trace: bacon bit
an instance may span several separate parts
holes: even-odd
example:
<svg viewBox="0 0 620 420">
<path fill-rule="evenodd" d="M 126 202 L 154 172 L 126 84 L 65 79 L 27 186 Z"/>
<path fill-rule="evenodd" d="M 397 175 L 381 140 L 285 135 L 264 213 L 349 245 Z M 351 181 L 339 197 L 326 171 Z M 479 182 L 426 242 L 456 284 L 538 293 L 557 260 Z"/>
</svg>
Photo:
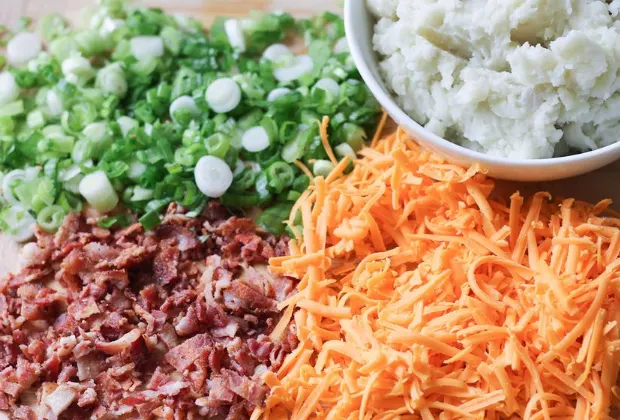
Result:
<svg viewBox="0 0 620 420">
<path fill-rule="evenodd" d="M 141 338 L 142 333 L 140 329 L 136 328 L 125 334 L 117 340 L 110 342 L 106 342 L 96 341 L 95 344 L 96 348 L 105 353 L 109 355 L 117 354 L 128 348 L 135 342 Z"/>
<path fill-rule="evenodd" d="M 97 396 L 96 391 L 92 388 L 87 388 L 82 394 L 79 398 L 77 404 L 79 407 L 83 407 L 88 406 L 94 404 L 97 400 Z"/>
<path fill-rule="evenodd" d="M 76 392 L 71 388 L 69 386 L 61 385 L 48 395 L 45 400 L 45 404 L 49 406 L 50 410 L 57 416 L 58 416 L 70 406 L 76 398 L 77 396 Z"/>
<path fill-rule="evenodd" d="M 286 311 L 283 320 L 294 319 L 300 346 L 285 358 L 278 372 L 266 372 L 262 377 L 272 391 L 263 408 L 255 410 L 253 419 L 419 418 L 430 420 L 440 418 L 606 419 L 619 418 L 609 411 L 620 395 L 618 376 L 620 369 L 620 340 L 618 290 L 620 274 L 620 220 L 597 215 L 609 204 L 606 200 L 595 207 L 572 199 L 553 204 L 548 193 L 540 192 L 525 202 L 517 192 L 510 197 L 510 208 L 489 198 L 494 185 L 475 166 L 466 171 L 419 147 L 401 130 L 359 152 L 361 156 L 350 175 L 333 177 L 327 183 L 321 178 L 294 204 L 290 224 L 299 210 L 304 234 L 290 242 L 291 256 L 270 259 L 271 272 L 299 277 L 298 292 L 277 306 Z M 274 339 L 285 327 L 279 324 L 274 331 Z"/>
<path fill-rule="evenodd" d="M 139 224 L 120 232 L 105 232 L 94 229 L 96 220 L 71 216 L 66 220 L 55 245 L 53 235 L 37 231 L 37 243 L 28 247 L 30 265 L 0 284 L 0 412 L 16 419 L 35 419 L 37 415 L 23 407 L 36 405 L 39 416 L 49 418 L 153 418 L 226 418 L 230 420 L 248 418 L 252 409 L 263 401 L 266 390 L 259 377 L 266 371 L 278 369 L 286 356 L 297 344 L 294 326 L 289 326 L 293 308 L 288 309 L 289 317 L 280 323 L 277 304 L 291 296 L 296 284 L 294 279 L 273 275 L 266 268 L 268 258 L 286 256 L 289 238 L 279 238 L 259 230 L 251 219 L 233 217 L 217 202 L 211 201 L 199 217 L 189 219 L 179 205 L 171 204 L 162 223 L 153 232 L 144 232 Z M 281 326 L 272 340 L 269 336 L 277 323 Z M 226 370 L 237 372 L 224 378 L 221 373 Z M 205 242 L 198 241 L 198 235 L 209 236 Z M 48 395 L 50 405 L 59 416 L 45 405 Z"/>
<path fill-rule="evenodd" d="M 204 351 L 208 351 L 208 346 L 212 341 L 208 334 L 199 334 L 187 340 L 183 343 L 170 350 L 166 355 L 165 358 L 167 362 L 181 372 L 188 368 Z"/>
</svg>

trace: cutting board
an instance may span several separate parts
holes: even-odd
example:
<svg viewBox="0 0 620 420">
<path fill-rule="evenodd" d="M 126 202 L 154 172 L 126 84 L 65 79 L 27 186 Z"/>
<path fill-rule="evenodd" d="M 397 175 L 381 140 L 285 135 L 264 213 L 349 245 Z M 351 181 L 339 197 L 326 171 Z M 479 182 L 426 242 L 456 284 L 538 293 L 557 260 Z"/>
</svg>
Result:
<svg viewBox="0 0 620 420">
<path fill-rule="evenodd" d="M 342 0 L 146 0 L 133 3 L 164 8 L 172 12 L 186 13 L 208 24 L 216 15 L 237 16 L 245 16 L 249 10 L 281 10 L 300 16 L 305 16 L 326 10 L 339 11 Z M 612 198 L 617 203 L 614 207 L 617 211 L 620 207 L 620 160 L 596 172 L 575 178 L 556 182 L 523 184 L 502 182 L 498 186 L 505 196 L 518 189 L 525 195 L 538 190 L 549 191 L 556 196 L 571 197 L 594 202 L 604 198 Z M 12 26 L 22 16 L 28 16 L 35 19 L 55 11 L 60 12 L 74 22 L 79 23 L 83 10 L 94 5 L 96 0 L 0 0 L 0 24 Z M 0 278 L 16 267 L 18 246 L 9 239 L 0 235 Z"/>
</svg>

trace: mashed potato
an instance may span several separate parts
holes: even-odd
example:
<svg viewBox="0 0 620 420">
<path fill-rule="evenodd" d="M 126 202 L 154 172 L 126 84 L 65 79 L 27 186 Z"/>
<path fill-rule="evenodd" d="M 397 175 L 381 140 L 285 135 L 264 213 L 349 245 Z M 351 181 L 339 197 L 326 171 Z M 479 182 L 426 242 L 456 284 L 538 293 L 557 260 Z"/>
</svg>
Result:
<svg viewBox="0 0 620 420">
<path fill-rule="evenodd" d="M 620 135 L 620 0 L 610 2 L 590 0 L 368 0 L 369 7 L 379 18 L 375 28 L 374 48 L 382 56 L 380 67 L 386 82 L 396 95 L 402 107 L 417 121 L 433 132 L 466 147 L 492 155 L 514 158 L 546 158 L 572 151 L 588 151 L 617 142 Z"/>
</svg>

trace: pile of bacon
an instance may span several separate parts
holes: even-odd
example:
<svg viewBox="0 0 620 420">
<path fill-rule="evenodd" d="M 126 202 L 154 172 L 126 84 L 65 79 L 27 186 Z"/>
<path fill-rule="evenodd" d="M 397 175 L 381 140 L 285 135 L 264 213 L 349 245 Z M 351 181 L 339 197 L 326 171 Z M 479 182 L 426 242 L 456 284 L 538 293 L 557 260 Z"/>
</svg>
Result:
<svg viewBox="0 0 620 420">
<path fill-rule="evenodd" d="M 259 379 L 267 369 L 278 369 L 284 358 L 297 344 L 294 326 L 289 326 L 277 337 L 269 337 L 279 319 L 278 304 L 293 292 L 295 284 L 292 279 L 270 275 L 264 267 L 270 257 L 284 255 L 288 250 L 287 240 L 259 232 L 250 219 L 231 217 L 218 203 L 211 203 L 199 218 L 187 217 L 182 209 L 171 205 L 162 224 L 151 232 L 144 232 L 139 223 L 114 232 L 98 227 L 96 218 L 70 215 L 55 236 L 39 232 L 36 243 L 28 244 L 23 251 L 27 260 L 22 271 L 0 282 L 0 418 L 22 419 L 149 418 L 180 419 L 204 418 L 233 420 L 248 418 L 253 409 L 263 403 L 267 389 Z"/>
</svg>

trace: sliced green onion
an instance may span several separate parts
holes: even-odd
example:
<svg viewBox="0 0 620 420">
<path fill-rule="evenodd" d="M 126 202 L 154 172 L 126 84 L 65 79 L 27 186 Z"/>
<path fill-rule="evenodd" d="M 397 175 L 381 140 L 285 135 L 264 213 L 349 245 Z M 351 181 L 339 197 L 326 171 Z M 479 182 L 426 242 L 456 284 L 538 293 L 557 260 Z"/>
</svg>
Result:
<svg viewBox="0 0 620 420">
<path fill-rule="evenodd" d="M 204 144 L 208 154 L 222 159 L 225 157 L 230 147 L 230 143 L 222 133 L 216 133 L 206 138 Z"/>
<path fill-rule="evenodd" d="M 92 152 L 93 147 L 91 142 L 87 139 L 81 139 L 76 142 L 74 146 L 73 150 L 71 154 L 72 159 L 77 163 L 82 163 L 91 158 Z"/>
<path fill-rule="evenodd" d="M 33 237 L 35 231 L 36 221 L 34 217 L 28 212 L 26 208 L 18 204 L 5 208 L 0 215 L 0 220 L 2 223 L 2 228 L 15 240 L 19 242 L 24 242 Z"/>
<path fill-rule="evenodd" d="M 10 117 L 22 114 L 25 110 L 24 103 L 21 99 L 17 101 L 11 102 L 0 106 L 0 117 Z"/>
<path fill-rule="evenodd" d="M 195 118 L 199 113 L 198 109 L 195 102 L 193 98 L 189 96 L 181 96 L 173 101 L 170 105 L 169 109 L 169 113 L 172 118 L 177 122 L 180 118 L 180 113 L 185 112 L 189 117 L 191 119 Z"/>
<path fill-rule="evenodd" d="M 139 223 L 143 226 L 146 231 L 152 230 L 156 226 L 161 222 L 160 209 L 156 210 L 153 210 L 146 213 L 139 219 Z"/>
<path fill-rule="evenodd" d="M 355 124 L 350 123 L 346 123 L 342 125 L 341 130 L 344 141 L 350 145 L 354 151 L 358 151 L 362 149 L 366 140 L 366 134 L 364 130 L 359 126 Z"/>
<path fill-rule="evenodd" d="M 267 99 L 269 102 L 273 102 L 280 98 L 285 96 L 292 92 L 289 88 L 280 87 L 280 88 L 273 89 L 273 90 L 268 93 Z"/>
<path fill-rule="evenodd" d="M 152 189 L 146 189 L 139 186 L 135 186 L 137 187 L 134 187 L 132 195 L 130 199 L 132 201 L 145 201 L 150 200 L 152 199 L 154 194 Z"/>
<path fill-rule="evenodd" d="M 124 213 L 123 214 L 119 214 L 115 216 L 109 217 L 102 217 L 97 221 L 97 225 L 102 228 L 107 229 L 114 227 L 118 227 L 122 228 L 131 225 L 132 221 L 132 217 L 128 214 Z"/>
<path fill-rule="evenodd" d="M 130 39 L 130 47 L 132 55 L 139 60 L 161 57 L 164 53 L 164 47 L 163 40 L 158 36 L 140 36 Z"/>
<path fill-rule="evenodd" d="M 269 186 L 277 193 L 281 193 L 285 188 L 289 187 L 293 184 L 295 177 L 294 172 L 291 166 L 284 162 L 275 162 L 268 167 L 266 171 L 267 177 L 269 181 Z"/>
<path fill-rule="evenodd" d="M 128 171 L 127 172 L 127 176 L 134 181 L 139 179 L 146 171 L 147 167 L 144 163 L 135 160 L 130 162 Z"/>
<path fill-rule="evenodd" d="M 56 117 L 60 116 L 63 112 L 64 108 L 62 100 L 54 90 L 49 90 L 46 96 L 46 100 L 47 108 L 49 112 L 52 116 Z"/>
<path fill-rule="evenodd" d="M 313 174 L 316 176 L 321 176 L 325 177 L 334 169 L 334 165 L 331 161 L 327 160 L 319 159 L 314 162 L 313 167 Z"/>
<path fill-rule="evenodd" d="M 57 201 L 60 206 L 68 213 L 80 213 L 82 210 L 82 203 L 81 199 L 70 193 L 64 192 L 60 194 L 60 195 Z"/>
<path fill-rule="evenodd" d="M 62 62 L 62 71 L 67 81 L 73 84 L 80 85 L 84 84 L 96 75 L 89 61 L 85 58 L 81 56 L 73 56 L 66 59 Z"/>
<path fill-rule="evenodd" d="M 356 158 L 356 153 L 352 147 L 347 143 L 343 143 L 333 148 L 335 152 L 338 157 L 343 158 L 347 156 L 351 158 L 351 160 L 355 160 Z"/>
<path fill-rule="evenodd" d="M 28 180 L 28 178 L 25 171 L 20 169 L 16 169 L 4 175 L 2 183 L 2 191 L 4 199 L 10 204 L 16 205 L 20 202 L 14 195 L 14 188 L 20 183 L 24 181 Z"/>
<path fill-rule="evenodd" d="M 122 116 L 117 119 L 117 123 L 118 123 L 122 133 L 123 137 L 127 137 L 130 131 L 138 127 L 139 127 L 139 123 L 134 119 L 126 116 Z"/>
<path fill-rule="evenodd" d="M 15 122 L 13 118 L 4 116 L 6 117 L 0 117 L 0 136 L 10 136 L 14 133 L 15 127 Z"/>
<path fill-rule="evenodd" d="M 252 194 L 240 194 L 228 193 L 223 195 L 220 199 L 221 204 L 228 207 L 246 208 L 258 205 L 260 201 L 259 197 L 256 193 Z"/>
<path fill-rule="evenodd" d="M 330 78 L 323 78 L 318 80 L 314 86 L 314 88 L 322 89 L 327 92 L 333 97 L 338 97 L 339 92 L 340 88 L 339 84 L 334 80 Z"/>
<path fill-rule="evenodd" d="M 226 162 L 214 156 L 203 156 L 198 162 L 194 170 L 196 184 L 202 193 L 207 196 L 213 198 L 221 197 L 228 189 L 232 183 L 233 177 L 232 171 Z"/>
<path fill-rule="evenodd" d="M 21 32 L 10 40 L 7 46 L 7 58 L 10 64 L 17 67 L 25 64 L 30 60 L 36 57 L 42 51 L 42 42 L 37 34 L 29 32 Z"/>
<path fill-rule="evenodd" d="M 14 205 L 23 206 L 27 213 L 53 230 L 60 214 L 80 210 L 85 201 L 104 212 L 115 205 L 122 190 L 122 200 L 150 228 L 159 223 L 162 208 L 174 201 L 198 215 L 209 197 L 217 197 L 232 207 L 290 205 L 308 185 L 309 179 L 292 164 L 298 160 L 311 164 L 327 157 L 319 136 L 317 120 L 329 115 L 328 136 L 337 156 L 350 156 L 363 145 L 366 129 L 372 130 L 379 106 L 362 82 L 349 55 L 344 53 L 343 20 L 330 14 L 297 21 L 287 14 L 256 13 L 243 20 L 218 18 L 210 30 L 204 30 L 195 20 L 176 18 L 158 9 L 132 8 L 122 0 L 102 0 L 88 19 L 88 28 L 72 30 L 58 14 L 41 20 L 40 31 L 49 50 L 44 52 L 39 37 L 19 28 L 7 51 L 9 70 L 0 74 L 0 160 L 9 185 L 1 190 L 0 213 Z M 307 44 L 307 55 L 295 56 L 283 42 L 298 29 Z M 104 220 L 106 226 L 117 218 L 116 214 Z M 0 229 L 9 229 L 0 216 Z M 283 233 L 281 219 L 273 221 Z M 83 188 L 98 178 L 95 187 Z M 217 162 L 204 166 L 205 159 Z M 0 56 L 0 66 L 5 64 L 4 56 Z"/>
<path fill-rule="evenodd" d="M 295 58 L 290 66 L 284 67 L 279 67 L 274 69 L 274 77 L 279 81 L 283 83 L 292 82 L 313 71 L 314 67 L 313 59 L 307 55 L 300 55 Z"/>
<path fill-rule="evenodd" d="M 121 98 L 126 94 L 128 87 L 127 80 L 123 68 L 120 63 L 113 63 L 101 69 L 97 74 L 96 84 L 104 93 L 116 95 Z"/>
<path fill-rule="evenodd" d="M 19 87 L 16 82 L 14 76 L 10 73 L 5 71 L 0 73 L 0 106 L 10 103 L 14 101 L 19 97 L 20 91 Z"/>
<path fill-rule="evenodd" d="M 80 183 L 79 189 L 80 193 L 93 208 L 103 213 L 108 212 L 115 208 L 118 203 L 119 199 L 116 193 L 104 171 L 99 170 L 85 176 Z"/>
<path fill-rule="evenodd" d="M 245 131 L 242 137 L 242 144 L 245 149 L 250 152 L 259 152 L 268 148 L 270 144 L 270 139 L 268 134 L 266 130 L 261 126 L 255 126 Z"/>
<path fill-rule="evenodd" d="M 293 204 L 287 203 L 279 203 L 265 210 L 257 219 L 257 224 L 267 231 L 277 235 L 284 234 L 286 226 L 284 222 L 288 219 Z"/>
<path fill-rule="evenodd" d="M 341 54 L 349 52 L 349 48 L 348 43 L 346 37 L 341 37 L 334 45 L 333 50 L 335 54 Z"/>
<path fill-rule="evenodd" d="M 211 83 L 207 89 L 205 94 L 205 98 L 210 108 L 219 113 L 226 113 L 231 111 L 237 107 L 241 100 L 241 90 L 235 81 L 230 78 L 220 78 Z"/>
<path fill-rule="evenodd" d="M 180 51 L 182 46 L 184 36 L 182 32 L 175 28 L 171 26 L 167 26 L 161 31 L 160 35 L 166 49 L 170 51 L 173 55 L 177 55 Z"/>
<path fill-rule="evenodd" d="M 293 56 L 292 52 L 286 45 L 277 43 L 271 45 L 264 50 L 262 57 L 269 61 L 281 64 L 284 62 L 292 60 Z"/>
<path fill-rule="evenodd" d="M 240 23 L 238 19 L 227 19 L 224 24 L 226 34 L 229 42 L 231 46 L 241 52 L 244 52 L 246 49 L 246 44 L 244 36 L 243 30 Z"/>
<path fill-rule="evenodd" d="M 41 210 L 38 215 L 36 220 L 38 224 L 44 231 L 52 233 L 57 231 L 64 219 L 67 213 L 63 207 L 59 205 L 52 205 Z"/>
</svg>

